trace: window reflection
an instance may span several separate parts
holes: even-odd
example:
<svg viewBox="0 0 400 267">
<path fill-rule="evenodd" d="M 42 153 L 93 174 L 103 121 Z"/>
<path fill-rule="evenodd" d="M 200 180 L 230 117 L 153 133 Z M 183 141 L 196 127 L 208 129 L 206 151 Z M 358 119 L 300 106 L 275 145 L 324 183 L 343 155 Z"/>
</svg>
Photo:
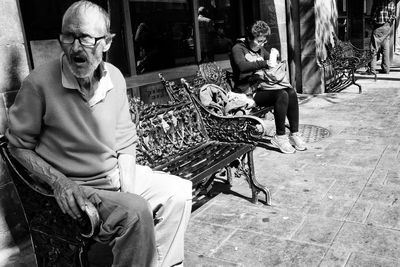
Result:
<svg viewBox="0 0 400 267">
<path fill-rule="evenodd" d="M 163 0 L 159 1 L 151 0 L 130 0 L 130 14 L 132 26 L 136 71 L 136 75 L 159 70 L 211 61 L 227 60 L 234 41 L 239 35 L 239 19 L 234 19 L 238 15 L 238 4 L 231 0 L 199 0 L 197 10 L 194 11 L 193 0 Z M 198 29 L 195 28 L 194 19 L 198 19 Z M 199 36 L 199 40 L 195 40 L 195 36 Z M 196 14 L 194 18 L 192 14 Z"/>
<path fill-rule="evenodd" d="M 130 7 L 134 40 L 135 56 L 137 71 L 138 74 L 195 63 L 195 48 L 193 22 L 191 8 L 187 0 L 155 1 L 147 1 L 131 0 Z"/>
<path fill-rule="evenodd" d="M 200 0 L 199 3 L 198 15 L 200 38 L 201 62 L 214 61 L 228 59 L 228 55 L 235 39 L 239 36 L 238 31 L 239 27 L 236 27 L 237 20 L 233 20 L 234 14 L 234 8 L 231 4 L 231 0 Z"/>
</svg>

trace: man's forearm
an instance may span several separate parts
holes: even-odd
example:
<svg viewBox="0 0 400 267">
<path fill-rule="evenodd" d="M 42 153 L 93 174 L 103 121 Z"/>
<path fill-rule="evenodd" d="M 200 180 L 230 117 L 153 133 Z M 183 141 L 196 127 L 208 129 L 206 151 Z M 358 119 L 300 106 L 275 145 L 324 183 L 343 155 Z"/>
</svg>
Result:
<svg viewBox="0 0 400 267">
<path fill-rule="evenodd" d="M 121 191 L 124 192 L 129 192 L 134 193 L 135 189 L 135 182 L 136 176 L 135 178 L 136 166 L 136 155 L 124 154 L 119 154 L 118 157 L 118 164 L 120 175 Z"/>
<path fill-rule="evenodd" d="M 22 149 L 9 146 L 9 149 L 11 153 L 21 164 L 42 181 L 50 185 L 53 190 L 54 196 L 59 206 L 64 213 L 69 214 L 72 218 L 77 219 L 81 217 L 81 211 L 84 211 L 88 201 L 86 197 L 78 184 L 67 177 L 62 173 L 48 163 L 35 152 L 28 149 Z"/>
<path fill-rule="evenodd" d="M 14 157 L 27 169 L 32 173 L 38 177 L 42 181 L 48 184 L 54 189 L 54 184 L 57 180 L 62 179 L 67 179 L 66 176 L 52 166 L 39 156 L 35 151 L 29 149 L 25 149 L 17 148 L 9 145 L 9 150 Z"/>
</svg>

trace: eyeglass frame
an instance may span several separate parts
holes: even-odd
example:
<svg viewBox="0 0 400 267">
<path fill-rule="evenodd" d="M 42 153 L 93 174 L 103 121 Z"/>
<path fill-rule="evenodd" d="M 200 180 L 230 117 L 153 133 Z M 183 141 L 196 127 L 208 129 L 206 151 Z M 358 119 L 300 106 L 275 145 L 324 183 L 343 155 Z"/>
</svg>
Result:
<svg viewBox="0 0 400 267">
<path fill-rule="evenodd" d="M 84 47 L 90 48 L 94 48 L 100 40 L 109 37 L 106 35 L 99 37 L 93 37 L 89 35 L 76 36 L 72 34 L 66 34 L 60 33 L 59 35 L 59 39 L 58 39 L 61 44 L 71 45 L 75 43 L 75 40 L 78 40 L 79 44 Z M 85 38 L 86 37 L 93 38 L 94 40 L 94 44 L 90 45 L 88 45 L 82 44 L 82 42 L 81 38 Z M 63 36 L 69 36 L 73 37 L 73 41 L 69 43 L 61 41 L 62 37 Z"/>
<path fill-rule="evenodd" d="M 262 42 L 260 42 L 255 39 L 253 39 L 253 42 L 260 46 L 261 46 L 267 43 L 268 41 L 268 39 L 266 39 Z"/>
</svg>

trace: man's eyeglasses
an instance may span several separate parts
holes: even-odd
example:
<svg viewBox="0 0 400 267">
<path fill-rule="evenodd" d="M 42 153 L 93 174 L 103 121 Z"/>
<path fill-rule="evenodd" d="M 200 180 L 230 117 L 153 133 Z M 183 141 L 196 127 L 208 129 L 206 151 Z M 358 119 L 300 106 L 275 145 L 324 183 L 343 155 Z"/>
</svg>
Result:
<svg viewBox="0 0 400 267">
<path fill-rule="evenodd" d="M 77 37 L 73 35 L 69 34 L 60 34 L 59 37 L 60 42 L 63 44 L 73 44 L 77 38 L 81 46 L 93 48 L 97 43 L 100 40 L 106 38 L 106 36 L 96 37 L 88 36 L 88 35 Z"/>
</svg>

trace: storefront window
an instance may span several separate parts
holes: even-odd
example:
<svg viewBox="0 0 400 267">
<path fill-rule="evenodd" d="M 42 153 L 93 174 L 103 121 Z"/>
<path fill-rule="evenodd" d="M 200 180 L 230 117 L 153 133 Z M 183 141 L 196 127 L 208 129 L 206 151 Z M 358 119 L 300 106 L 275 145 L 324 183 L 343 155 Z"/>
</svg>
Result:
<svg viewBox="0 0 400 267">
<path fill-rule="evenodd" d="M 235 39 L 239 36 L 239 21 L 237 20 L 238 6 L 233 6 L 232 0 L 165 0 L 161 1 L 145 0 L 130 0 L 129 4 L 133 41 L 136 75 L 164 69 L 212 61 L 226 60 L 233 44 Z"/>
<path fill-rule="evenodd" d="M 195 51 L 194 40 L 193 17 L 191 7 L 187 0 L 156 1 L 130 0 L 131 21 L 132 25 L 134 50 L 136 69 L 137 74 L 138 74 L 195 63 Z"/>
<path fill-rule="evenodd" d="M 228 59 L 228 55 L 235 40 L 239 35 L 238 31 L 239 29 L 236 24 L 238 20 L 232 19 L 235 17 L 234 8 L 231 4 L 231 0 L 199 0 L 198 16 L 200 37 L 201 62 L 210 61 L 215 61 Z"/>
</svg>

